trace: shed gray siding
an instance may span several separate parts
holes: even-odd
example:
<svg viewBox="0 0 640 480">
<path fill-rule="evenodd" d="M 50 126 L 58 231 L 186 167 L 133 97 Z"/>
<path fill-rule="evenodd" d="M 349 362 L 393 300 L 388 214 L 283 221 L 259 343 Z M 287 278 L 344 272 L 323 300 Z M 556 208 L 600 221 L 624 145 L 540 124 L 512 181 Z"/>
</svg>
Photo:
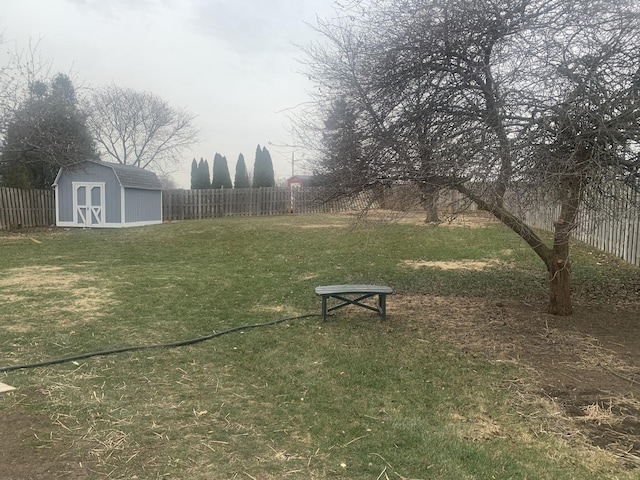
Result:
<svg viewBox="0 0 640 480">
<path fill-rule="evenodd" d="M 144 222 L 156 220 L 162 222 L 162 192 L 157 190 L 145 190 L 139 189 L 125 188 L 125 223 L 131 223 Z"/>
<path fill-rule="evenodd" d="M 92 182 L 105 182 L 105 223 L 121 223 L 121 196 L 119 183 L 113 171 L 106 167 L 94 163 L 86 162 L 77 168 L 71 169 L 66 168 L 62 170 L 57 182 L 58 188 L 58 202 L 59 216 L 58 220 L 61 222 L 73 222 L 73 182 L 89 183 Z"/>
<path fill-rule="evenodd" d="M 94 226 L 117 227 L 162 223 L 162 193 L 160 184 L 155 174 L 134 167 L 95 161 L 87 161 L 73 168 L 61 168 L 54 184 L 56 188 L 57 220 L 58 225 L 65 226 L 81 226 L 74 223 L 74 182 L 82 184 L 104 184 L 104 203 L 102 207 L 102 222 Z M 96 201 L 92 201 L 91 205 L 96 205 Z M 100 190 L 94 189 L 95 194 Z"/>
</svg>

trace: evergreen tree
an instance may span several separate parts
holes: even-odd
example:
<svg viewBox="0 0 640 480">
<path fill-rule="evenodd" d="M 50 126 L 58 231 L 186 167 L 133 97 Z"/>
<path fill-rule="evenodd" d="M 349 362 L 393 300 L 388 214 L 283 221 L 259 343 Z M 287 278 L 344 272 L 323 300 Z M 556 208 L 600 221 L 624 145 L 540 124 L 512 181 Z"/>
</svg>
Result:
<svg viewBox="0 0 640 480">
<path fill-rule="evenodd" d="M 228 166 L 228 162 L 226 156 L 223 156 L 223 164 L 222 175 L 223 179 L 222 180 L 222 187 L 225 188 L 232 188 L 232 183 Z"/>
<path fill-rule="evenodd" d="M 266 147 L 262 148 L 258 144 L 256 151 L 256 157 L 254 165 L 253 180 L 253 188 L 268 187 L 274 187 L 275 183 L 273 167 L 271 157 Z"/>
<path fill-rule="evenodd" d="M 265 172 L 265 176 L 269 187 L 275 187 L 275 177 L 273 164 L 271 156 L 269 152 L 266 147 L 263 147 L 263 159 Z"/>
<path fill-rule="evenodd" d="M 202 156 L 198 164 L 198 180 L 196 188 L 199 189 L 206 189 L 210 188 L 209 171 L 208 161 L 204 160 Z"/>
<path fill-rule="evenodd" d="M 337 188 L 343 185 L 349 185 L 362 180 L 363 162 L 359 135 L 357 131 L 357 117 L 353 107 L 347 103 L 344 96 L 332 101 L 324 125 L 325 129 L 322 136 L 323 156 L 316 171 L 316 182 Z"/>
<path fill-rule="evenodd" d="M 194 157 L 191 166 L 191 189 L 196 189 L 198 188 L 199 176 L 198 163 Z"/>
<path fill-rule="evenodd" d="M 221 154 L 216 153 L 214 158 L 213 171 L 212 188 L 232 188 L 231 180 L 226 157 L 219 155 Z"/>
<path fill-rule="evenodd" d="M 204 166 L 202 170 L 203 183 L 203 187 L 201 188 L 209 189 L 211 188 L 212 176 L 213 175 L 210 175 L 211 170 L 208 161 L 208 159 L 204 159 Z"/>
<path fill-rule="evenodd" d="M 241 152 L 236 163 L 234 183 L 234 188 L 250 188 L 251 186 L 250 180 L 248 174 L 244 157 Z"/>
<path fill-rule="evenodd" d="M 264 186 L 263 184 L 264 182 L 262 177 L 263 175 L 263 171 L 262 150 L 260 145 L 258 143 L 256 150 L 254 163 L 252 185 L 253 188 L 259 188 Z"/>
<path fill-rule="evenodd" d="M 211 180 L 212 188 L 220 188 L 217 184 L 217 178 L 215 177 L 219 176 L 219 172 L 217 172 L 216 166 L 219 165 L 220 161 L 222 157 L 217 151 L 214 156 L 213 165 L 213 169 L 212 176 Z"/>
<path fill-rule="evenodd" d="M 86 124 L 86 117 L 79 109 L 74 87 L 69 77 L 63 74 L 57 74 L 49 84 L 38 81 L 31 84 L 28 98 L 15 113 L 7 128 L 0 157 L 0 178 L 4 186 L 24 188 L 49 188 L 54 181 L 60 167 L 79 163 L 86 160 L 98 158 L 93 141 Z"/>
</svg>

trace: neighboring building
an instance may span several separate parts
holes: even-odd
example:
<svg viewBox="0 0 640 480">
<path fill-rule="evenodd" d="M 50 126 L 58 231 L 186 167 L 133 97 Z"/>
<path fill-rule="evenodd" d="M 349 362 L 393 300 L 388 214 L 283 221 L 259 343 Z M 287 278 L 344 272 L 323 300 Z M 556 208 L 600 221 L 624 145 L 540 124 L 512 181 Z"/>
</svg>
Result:
<svg viewBox="0 0 640 480">
<path fill-rule="evenodd" d="M 64 227 L 124 227 L 148 225 L 162 223 L 162 187 L 155 173 L 132 166 L 91 160 L 69 167 L 61 167 L 54 182 L 56 206 L 56 225 Z"/>
<path fill-rule="evenodd" d="M 307 175 L 297 175 L 290 177 L 287 181 L 287 187 L 291 189 L 296 188 L 302 188 L 308 184 L 312 177 Z"/>
</svg>

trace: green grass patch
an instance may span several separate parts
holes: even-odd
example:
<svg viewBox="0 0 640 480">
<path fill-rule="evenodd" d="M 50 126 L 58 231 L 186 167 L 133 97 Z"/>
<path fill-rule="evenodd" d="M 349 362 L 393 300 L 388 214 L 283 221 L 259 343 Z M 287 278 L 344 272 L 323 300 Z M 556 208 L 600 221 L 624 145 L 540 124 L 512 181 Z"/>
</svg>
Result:
<svg viewBox="0 0 640 480">
<path fill-rule="evenodd" d="M 0 411 L 7 415 L 17 408 L 49 415 L 52 435 L 68 447 L 69 455 L 90 465 L 91 478 L 304 478 L 368 479 L 383 478 L 463 479 L 468 478 L 634 478 L 614 463 L 586 461 L 585 455 L 555 436 L 541 432 L 527 416 L 518 413 L 517 400 L 505 385 L 523 374 L 516 367 L 476 358 L 435 337 L 418 336 L 397 317 L 384 324 L 366 311 L 346 310 L 324 324 L 316 317 L 226 335 L 207 342 L 183 348 L 140 351 L 0 375 L 0 380 L 19 388 L 17 392 L 0 397 Z M 468 296 L 543 300 L 547 296 L 544 266 L 518 237 L 503 227 L 457 228 L 352 221 L 345 217 L 319 215 L 269 218 L 224 218 L 122 230 L 58 230 L 25 236 L 0 236 L 0 365 L 10 365 L 129 345 L 176 341 L 244 325 L 320 311 L 313 287 L 333 283 L 378 283 L 390 285 L 400 295 Z M 608 258 L 605 266 L 593 249 L 581 246 L 576 249 L 576 298 L 588 298 L 614 276 L 625 285 L 637 281 L 638 270 Z M 489 268 L 448 270 L 414 263 L 485 261 Z"/>
</svg>

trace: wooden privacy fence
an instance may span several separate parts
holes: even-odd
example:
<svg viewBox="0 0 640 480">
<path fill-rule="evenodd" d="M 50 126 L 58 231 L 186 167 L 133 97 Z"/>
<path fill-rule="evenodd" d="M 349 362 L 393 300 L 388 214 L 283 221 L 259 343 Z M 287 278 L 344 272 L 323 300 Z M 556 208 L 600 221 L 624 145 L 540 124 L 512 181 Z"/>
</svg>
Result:
<svg viewBox="0 0 640 480">
<path fill-rule="evenodd" d="M 424 206 L 421 203 L 421 192 L 417 185 L 407 184 L 380 188 L 376 193 L 376 198 L 379 208 L 384 209 L 401 211 L 420 210 L 424 210 Z M 443 188 L 438 191 L 437 202 L 438 214 L 451 215 L 463 212 L 473 211 L 477 210 L 477 206 L 456 190 Z"/>
<path fill-rule="evenodd" d="M 43 190 L 10 188 L 0 187 L 0 230 L 8 230 L 26 227 L 32 227 L 49 226 L 55 224 L 55 199 L 53 190 Z"/>
<path fill-rule="evenodd" d="M 583 206 L 579 213 L 576 223 L 576 227 L 572 234 L 573 237 L 608 253 L 614 254 L 632 264 L 640 266 L 640 195 L 638 191 L 620 183 L 600 187 L 599 195 L 601 199 L 597 209 L 589 209 Z M 552 232 L 554 223 L 559 218 L 560 210 L 559 205 L 547 204 L 527 210 L 523 216 L 523 220 L 531 226 Z"/>
<path fill-rule="evenodd" d="M 181 220 L 240 215 L 283 215 L 289 213 L 323 213 L 361 210 L 369 207 L 406 208 L 415 203 L 415 190 L 404 188 L 386 194 L 381 200 L 377 194 L 363 193 L 347 198 L 329 199 L 327 190 L 318 187 L 300 189 L 272 188 L 248 189 L 170 190 L 163 191 L 163 220 Z M 609 253 L 616 255 L 633 264 L 640 266 L 640 193 L 624 185 L 613 185 L 602 191 L 602 207 L 595 210 L 583 209 L 579 215 L 574 237 Z M 28 190 L 0 187 L 0 230 L 55 225 L 55 199 L 53 190 Z M 558 218 L 559 206 L 549 204 L 527 209 L 522 218 L 531 226 L 547 230 L 553 230 L 553 222 Z M 440 210 L 456 212 L 469 204 L 455 192 L 442 192 L 439 203 Z M 375 198 L 377 204 L 371 205 Z"/>
<path fill-rule="evenodd" d="M 318 213 L 357 210 L 366 208 L 371 197 L 364 193 L 348 198 L 328 199 L 326 190 L 318 188 L 292 189 L 280 188 L 261 188 L 255 189 L 163 190 L 163 221 L 207 218 L 237 215 L 283 215 L 289 213 Z M 0 230 L 54 225 L 56 220 L 54 190 L 21 189 L 0 187 Z"/>
<path fill-rule="evenodd" d="M 198 219 L 236 215 L 271 215 L 285 212 L 288 200 L 284 192 L 273 189 L 198 189 L 194 190 L 169 190 L 163 191 L 162 199 L 163 207 L 163 221 L 178 220 Z"/>
<path fill-rule="evenodd" d="M 272 215 L 283 215 L 289 213 L 318 213 L 342 211 L 366 208 L 369 195 L 363 193 L 353 197 L 329 200 L 325 190 L 321 188 L 288 189 L 275 188 L 171 190 L 163 191 L 163 221 L 197 219 L 230 216 L 253 215 L 257 216 Z"/>
<path fill-rule="evenodd" d="M 620 184 L 612 184 L 605 187 L 600 185 L 598 208 L 589 210 L 584 205 L 578 216 L 576 228 L 572 235 L 577 239 L 621 258 L 640 267 L 640 193 L 626 185 Z M 509 192 L 508 202 L 513 210 L 519 212 L 522 219 L 530 226 L 551 232 L 560 212 L 560 206 L 546 202 L 531 202 L 524 206 L 518 196 L 518 192 Z M 380 208 L 398 210 L 409 210 L 420 207 L 420 191 L 415 185 L 396 185 L 378 192 L 377 198 Z M 447 215 L 477 209 L 477 207 L 457 191 L 442 189 L 439 194 L 437 205 L 439 213 Z"/>
</svg>

